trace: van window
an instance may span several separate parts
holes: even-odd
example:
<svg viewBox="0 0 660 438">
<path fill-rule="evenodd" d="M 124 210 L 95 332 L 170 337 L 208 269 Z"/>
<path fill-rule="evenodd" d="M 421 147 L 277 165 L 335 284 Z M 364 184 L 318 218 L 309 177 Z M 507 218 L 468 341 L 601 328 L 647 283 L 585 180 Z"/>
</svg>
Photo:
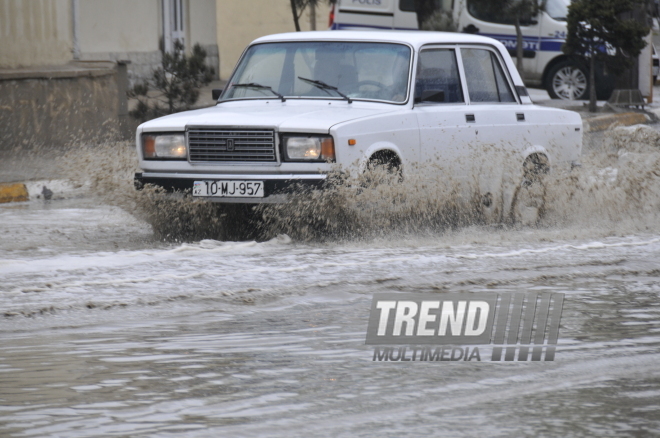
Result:
<svg viewBox="0 0 660 438">
<path fill-rule="evenodd" d="M 415 0 L 400 0 L 399 4 L 399 8 L 401 11 L 410 12 L 416 12 L 415 5 Z"/>
<path fill-rule="evenodd" d="M 512 103 L 516 101 L 512 92 L 509 86 L 498 59 L 492 51 L 484 49 L 463 48 L 461 52 L 469 95 L 471 103 L 484 103 L 507 102 Z"/>
<path fill-rule="evenodd" d="M 546 0 L 544 7 L 545 12 L 553 19 L 559 21 L 565 21 L 568 13 L 568 7 L 570 3 L 570 0 Z"/>
<path fill-rule="evenodd" d="M 434 96 L 431 102 L 438 103 L 463 103 L 464 99 L 457 64 L 455 52 L 453 49 L 427 49 L 420 52 L 415 85 L 415 100 L 418 102 L 426 102 L 425 96 Z"/>
<path fill-rule="evenodd" d="M 416 12 L 415 4 L 417 0 L 399 0 L 399 10 L 406 12 Z M 434 0 L 433 5 L 434 5 L 433 9 L 437 10 L 452 11 L 452 0 Z"/>
<path fill-rule="evenodd" d="M 515 24 L 515 16 L 501 6 L 500 2 L 494 2 L 491 0 L 467 0 L 467 10 L 471 16 L 479 20 L 493 23 L 513 25 Z M 529 23 L 532 17 L 521 17 L 521 25 Z"/>
</svg>

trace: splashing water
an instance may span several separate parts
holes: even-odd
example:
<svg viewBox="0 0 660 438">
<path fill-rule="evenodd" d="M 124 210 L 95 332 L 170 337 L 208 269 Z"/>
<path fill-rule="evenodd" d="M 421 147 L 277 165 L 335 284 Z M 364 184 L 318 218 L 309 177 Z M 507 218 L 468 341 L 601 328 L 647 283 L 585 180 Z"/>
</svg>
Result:
<svg viewBox="0 0 660 438">
<path fill-rule="evenodd" d="M 534 193 L 530 194 L 534 220 L 524 221 L 513 211 L 523 203 L 524 178 L 508 168 L 496 183 L 496 189 L 486 190 L 476 177 L 471 180 L 427 175 L 445 175 L 431 164 L 414 167 L 403 180 L 381 168 L 368 171 L 356 178 L 350 178 L 339 169 L 330 176 L 332 183 L 322 191 L 300 191 L 285 204 L 265 204 L 254 206 L 223 205 L 192 198 L 186 194 L 168 195 L 153 187 L 137 192 L 133 186 L 133 175 L 137 168 L 137 159 L 133 145 L 127 142 L 104 142 L 96 145 L 72 148 L 65 153 L 60 161 L 65 169 L 76 169 L 75 179 L 90 186 L 93 193 L 104 202 L 119 206 L 151 224 L 157 238 L 170 241 L 195 240 L 209 238 L 221 240 L 254 238 L 265 239 L 284 233 L 297 240 L 314 241 L 323 240 L 370 239 L 396 235 L 434 235 L 468 229 L 486 231 L 529 229 L 540 235 L 555 234 L 557 230 L 604 235 L 657 231 L 660 226 L 660 134 L 651 127 L 639 125 L 586 136 L 581 168 L 570 171 L 557 169 L 541 177 Z"/>
</svg>

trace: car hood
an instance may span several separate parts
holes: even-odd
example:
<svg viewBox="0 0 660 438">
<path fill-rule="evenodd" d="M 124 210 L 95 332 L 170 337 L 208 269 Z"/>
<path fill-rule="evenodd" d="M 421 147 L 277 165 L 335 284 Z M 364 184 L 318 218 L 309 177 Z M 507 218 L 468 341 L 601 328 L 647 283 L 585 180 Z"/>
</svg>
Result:
<svg viewBox="0 0 660 438">
<path fill-rule="evenodd" d="M 358 102 L 348 103 L 344 101 L 298 101 L 291 99 L 284 102 L 277 100 L 268 100 L 233 102 L 223 102 L 213 107 L 174 114 L 155 119 L 140 125 L 139 129 L 146 132 L 183 130 L 187 127 L 224 127 L 263 127 L 274 128 L 281 132 L 328 132 L 333 125 L 343 122 L 400 110 L 400 106 L 385 104 Z"/>
</svg>

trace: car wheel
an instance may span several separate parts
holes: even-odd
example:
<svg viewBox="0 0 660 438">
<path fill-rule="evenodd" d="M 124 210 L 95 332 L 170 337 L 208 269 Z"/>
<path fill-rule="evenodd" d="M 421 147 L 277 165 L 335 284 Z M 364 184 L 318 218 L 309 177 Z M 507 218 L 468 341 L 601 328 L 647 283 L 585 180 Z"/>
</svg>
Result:
<svg viewBox="0 0 660 438">
<path fill-rule="evenodd" d="M 555 99 L 572 100 L 579 100 L 588 98 L 589 86 L 588 72 L 586 68 L 572 61 L 565 61 L 557 64 L 551 69 L 548 75 L 546 83 L 546 89 L 551 98 Z"/>
<path fill-rule="evenodd" d="M 539 154 L 533 154 L 525 160 L 523 167 L 522 178 L 514 193 L 511 205 L 510 220 L 513 224 L 518 224 L 527 226 L 537 224 L 542 218 L 545 212 L 545 206 L 546 190 L 544 177 L 549 171 L 547 156 Z"/>
<path fill-rule="evenodd" d="M 403 181 L 401 165 L 395 154 L 386 152 L 382 153 L 377 153 L 369 159 L 365 171 L 365 181 L 367 186 L 375 186 L 383 184 L 391 184 Z"/>
</svg>

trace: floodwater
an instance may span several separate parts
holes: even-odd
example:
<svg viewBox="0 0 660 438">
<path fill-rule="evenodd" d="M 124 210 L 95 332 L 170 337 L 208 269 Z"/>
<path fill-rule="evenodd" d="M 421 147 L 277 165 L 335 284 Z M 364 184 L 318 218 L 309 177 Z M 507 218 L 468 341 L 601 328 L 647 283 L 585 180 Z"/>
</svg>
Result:
<svg viewBox="0 0 660 438">
<path fill-rule="evenodd" d="M 119 202 L 108 196 L 117 180 L 94 182 L 95 191 L 82 198 L 1 205 L 0 216 L 0 436 L 133 436 L 329 436 L 568 436 L 656 436 L 660 434 L 660 170 L 660 138 L 649 130 L 621 130 L 596 140 L 585 149 L 584 168 L 579 176 L 551 182 L 545 219 L 537 227 L 465 222 L 456 225 L 361 233 L 331 239 L 275 234 L 262 241 L 229 241 L 216 238 L 178 240 L 158 231 L 171 215 L 136 211 L 133 195 Z M 554 362 L 490 362 L 488 357 L 468 362 L 373 362 L 373 347 L 364 344 L 373 293 L 497 293 L 501 292 L 563 292 L 565 298 L 556 356 Z"/>
</svg>

